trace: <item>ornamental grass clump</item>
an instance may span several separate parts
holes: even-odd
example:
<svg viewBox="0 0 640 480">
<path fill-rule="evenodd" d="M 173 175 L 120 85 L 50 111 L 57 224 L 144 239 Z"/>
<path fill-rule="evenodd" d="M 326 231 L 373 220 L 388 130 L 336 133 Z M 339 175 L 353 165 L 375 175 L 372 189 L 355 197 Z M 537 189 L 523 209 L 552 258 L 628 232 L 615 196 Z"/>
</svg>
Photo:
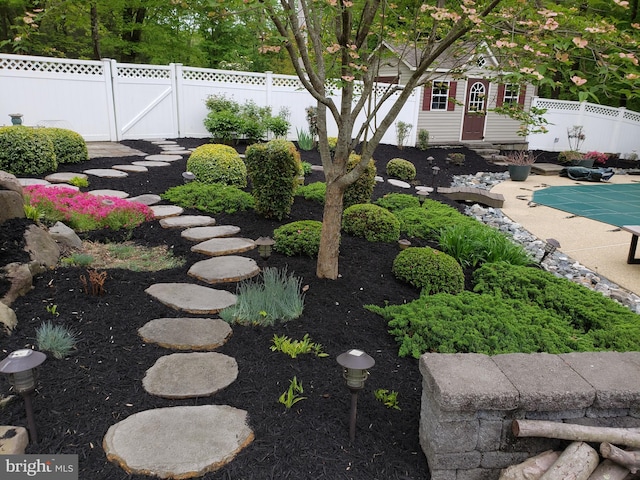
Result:
<svg viewBox="0 0 640 480">
<path fill-rule="evenodd" d="M 77 341 L 76 333 L 61 325 L 55 325 L 50 322 L 46 322 L 36 329 L 36 340 L 39 350 L 51 352 L 55 359 L 62 359 L 68 356 L 75 346 Z"/>
<path fill-rule="evenodd" d="M 53 223 L 57 221 L 65 222 L 70 228 L 80 232 L 106 228 L 114 230 L 134 228 L 144 222 L 153 219 L 153 214 L 149 207 L 140 203 L 132 202 L 114 197 L 101 197 L 63 187 L 47 187 L 36 185 L 23 188 L 26 203 L 37 208 L 44 216 L 45 221 Z"/>
<path fill-rule="evenodd" d="M 302 314 L 304 306 L 304 295 L 302 291 L 302 279 L 288 274 L 286 268 L 282 269 L 268 267 L 263 270 L 260 281 L 244 281 L 239 284 L 236 292 L 237 298 L 236 304 L 219 312 L 219 317 L 229 323 L 237 323 L 241 325 L 255 325 L 272 326 L 278 321 L 283 323 L 299 318 Z"/>
</svg>

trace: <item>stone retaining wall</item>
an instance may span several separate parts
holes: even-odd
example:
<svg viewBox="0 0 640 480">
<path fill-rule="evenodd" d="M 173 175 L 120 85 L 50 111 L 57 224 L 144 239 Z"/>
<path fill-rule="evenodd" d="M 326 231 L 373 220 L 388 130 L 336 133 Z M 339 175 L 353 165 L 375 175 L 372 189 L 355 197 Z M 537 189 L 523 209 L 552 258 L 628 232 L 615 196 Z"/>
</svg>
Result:
<svg viewBox="0 0 640 480">
<path fill-rule="evenodd" d="M 420 370 L 423 376 L 423 388 L 420 423 L 420 443 L 428 461 L 432 480 L 497 480 L 501 469 L 551 448 L 560 448 L 567 442 L 543 438 L 515 438 L 511 431 L 511 420 L 516 419 L 531 419 L 561 421 L 578 424 L 617 427 L 640 427 L 640 352 L 600 352 L 602 353 L 538 354 L 512 354 L 489 356 L 478 354 L 424 354 L 420 360 Z"/>
</svg>

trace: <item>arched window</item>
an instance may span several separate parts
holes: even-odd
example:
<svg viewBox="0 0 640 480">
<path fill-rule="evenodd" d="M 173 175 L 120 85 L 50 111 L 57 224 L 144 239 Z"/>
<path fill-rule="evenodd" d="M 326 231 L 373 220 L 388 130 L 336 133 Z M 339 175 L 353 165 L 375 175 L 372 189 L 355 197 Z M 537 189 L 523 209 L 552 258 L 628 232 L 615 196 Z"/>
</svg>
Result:
<svg viewBox="0 0 640 480">
<path fill-rule="evenodd" d="M 469 92 L 468 109 L 469 112 L 484 112 L 485 108 L 486 90 L 484 84 L 481 82 L 475 82 L 471 87 Z"/>
</svg>

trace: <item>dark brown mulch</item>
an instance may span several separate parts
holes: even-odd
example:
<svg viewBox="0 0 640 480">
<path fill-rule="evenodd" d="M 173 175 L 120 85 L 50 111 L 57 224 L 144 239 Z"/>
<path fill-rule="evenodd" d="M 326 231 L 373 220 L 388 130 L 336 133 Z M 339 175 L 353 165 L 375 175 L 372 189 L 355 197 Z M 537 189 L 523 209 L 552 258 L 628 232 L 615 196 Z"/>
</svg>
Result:
<svg viewBox="0 0 640 480">
<path fill-rule="evenodd" d="M 163 229 L 154 221 L 133 230 L 131 239 L 146 245 L 166 244 L 189 261 L 184 268 L 148 273 L 109 269 L 103 297 L 92 297 L 82 292 L 80 277 L 86 269 L 60 267 L 38 276 L 33 291 L 13 304 L 20 323 L 12 337 L 2 336 L 3 356 L 16 349 L 33 346 L 36 327 L 47 320 L 70 327 L 78 334 L 78 349 L 66 360 L 47 359 L 40 369 L 40 385 L 33 403 L 41 442 L 29 446 L 27 453 L 58 453 L 79 454 L 80 479 L 105 480 L 148 477 L 127 475 L 122 469 L 106 460 L 101 441 L 109 426 L 137 412 L 153 408 L 180 405 L 225 404 L 247 410 L 256 439 L 229 464 L 202 477 L 208 479 L 429 479 L 427 463 L 418 441 L 421 381 L 417 360 L 397 357 L 397 348 L 382 319 L 362 308 L 366 304 L 397 304 L 417 298 L 419 291 L 394 279 L 390 268 L 399 248 L 394 244 L 370 243 L 355 237 L 343 236 L 340 257 L 340 278 L 334 281 L 317 279 L 314 259 L 275 254 L 266 262 L 273 267 L 286 267 L 308 286 L 302 318 L 276 327 L 233 327 L 233 336 L 219 351 L 234 357 L 240 366 L 238 380 L 214 397 L 188 400 L 167 400 L 151 396 L 142 389 L 141 379 L 156 360 L 170 351 L 141 342 L 136 330 L 154 318 L 182 316 L 143 293 L 152 283 L 195 281 L 185 274 L 191 264 L 204 258 L 189 251 L 191 244 L 182 240 L 177 231 Z M 433 155 L 441 171 L 434 183 L 448 186 L 452 175 L 482 171 L 504 171 L 504 167 L 493 166 L 471 151 L 462 149 L 467 157 L 464 167 L 445 164 L 446 149 L 420 150 L 382 145 L 376 152 L 377 168 L 383 176 L 387 160 L 400 156 L 416 164 L 419 183 L 431 185 L 434 180 L 426 158 Z M 359 401 L 356 440 L 352 446 L 348 437 L 349 395 L 335 357 L 350 348 L 362 348 L 377 361 Z M 133 194 L 160 193 L 182 182 L 185 160 L 119 180 L 91 178 L 90 189 L 113 188 Z M 322 206 L 297 197 L 290 217 L 283 222 L 266 220 L 253 213 L 217 216 L 217 223 L 239 225 L 243 237 L 271 236 L 275 226 L 298 219 L 321 219 Z M 300 339 L 305 333 L 322 345 L 329 358 L 304 356 L 294 359 L 269 349 L 274 333 Z M 305 399 L 288 411 L 277 400 L 294 376 L 303 383 Z M 65 165 L 59 170 L 78 171 L 138 160 L 140 157 L 96 159 L 82 165 Z M 17 400 L 2 411 L 2 424 L 26 425 L 23 403 Z M 380 388 L 398 391 L 400 410 L 389 409 L 374 399 L 373 391 Z M 120 232 L 96 232 L 85 237 L 107 241 L 123 239 Z M 0 228 L 1 253 L 18 240 L 4 228 Z M 122 142 L 153 155 L 160 149 L 145 141 Z M 385 182 L 376 185 L 374 199 L 389 192 L 406 192 Z M 204 142 L 198 139 L 179 139 L 180 144 L 188 148 Z M 302 152 L 304 160 L 319 165 L 319 158 L 312 152 Z M 54 317 L 45 307 L 56 304 L 59 316 Z M 256 250 L 245 254 L 264 265 Z M 323 180 L 320 173 L 314 173 L 306 183 Z M 9 392 L 7 382 L 0 383 L 0 395 Z M 234 292 L 235 285 L 222 286 Z"/>
</svg>

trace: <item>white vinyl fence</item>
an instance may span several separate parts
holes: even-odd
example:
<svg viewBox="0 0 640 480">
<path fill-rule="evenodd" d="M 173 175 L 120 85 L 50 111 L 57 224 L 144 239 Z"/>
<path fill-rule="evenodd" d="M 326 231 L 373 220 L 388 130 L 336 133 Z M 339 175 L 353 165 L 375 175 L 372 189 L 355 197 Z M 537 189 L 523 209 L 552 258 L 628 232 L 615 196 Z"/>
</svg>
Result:
<svg viewBox="0 0 640 480">
<path fill-rule="evenodd" d="M 582 127 L 584 138 L 579 150 L 584 153 L 588 151 L 596 151 L 619 154 L 624 158 L 628 158 L 633 154 L 640 155 L 640 113 L 621 108 L 617 108 L 584 102 L 577 102 L 535 98 L 532 105 L 536 107 L 546 109 L 545 117 L 549 123 L 547 133 L 541 134 L 535 134 L 528 136 L 529 148 L 534 150 L 561 151 L 570 150 L 568 131 L 575 127 Z"/>
<path fill-rule="evenodd" d="M 305 108 L 317 104 L 296 76 L 218 70 L 188 67 L 178 64 L 165 66 L 116 63 L 114 60 L 84 61 L 13 55 L 0 55 L 0 123 L 10 124 L 9 113 L 22 113 L 25 125 L 59 126 L 77 131 L 88 141 L 117 141 L 125 139 L 175 138 L 180 137 L 208 137 L 203 121 L 208 112 L 204 103 L 209 95 L 222 94 L 240 103 L 251 100 L 260 106 L 270 106 L 274 115 L 284 108 L 289 112 L 291 125 L 289 139 L 297 139 L 296 129 L 308 129 Z M 419 95 L 415 91 L 396 120 L 415 124 Z M 396 144 L 395 130 L 390 128 L 382 142 Z M 329 136 L 337 136 L 337 127 L 332 121 L 328 126 Z M 379 115 L 385 115 L 393 103 L 391 98 Z M 406 144 L 414 144 L 416 135 L 413 131 Z M 356 132 L 364 119 L 361 114 L 356 123 Z M 341 97 L 335 96 L 334 101 L 339 102 Z"/>
</svg>

